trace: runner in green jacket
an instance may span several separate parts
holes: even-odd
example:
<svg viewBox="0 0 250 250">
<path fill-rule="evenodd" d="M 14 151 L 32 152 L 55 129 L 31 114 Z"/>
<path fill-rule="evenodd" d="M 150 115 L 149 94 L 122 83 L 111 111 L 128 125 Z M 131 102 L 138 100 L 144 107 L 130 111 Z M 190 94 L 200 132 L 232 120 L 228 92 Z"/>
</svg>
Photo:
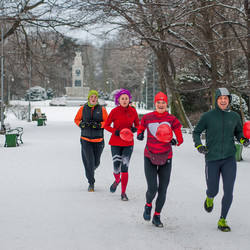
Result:
<svg viewBox="0 0 250 250">
<path fill-rule="evenodd" d="M 203 114 L 195 127 L 193 134 L 193 139 L 196 147 L 199 152 L 205 154 L 205 162 L 206 160 L 205 170 L 207 186 L 207 192 L 206 190 L 207 197 L 204 203 L 204 207 L 207 212 L 211 212 L 213 208 L 213 200 L 219 190 L 219 186 L 220 174 L 222 177 L 224 193 L 222 200 L 221 216 L 217 227 L 222 231 L 230 231 L 230 227 L 227 225 L 225 220 L 231 205 L 233 197 L 233 191 L 236 174 L 236 168 L 237 170 L 235 155 L 237 150 L 234 144 L 234 137 L 245 146 L 249 146 L 249 139 L 245 138 L 243 134 L 243 127 L 239 114 L 229 109 L 229 106 L 231 98 L 229 91 L 225 88 L 220 88 L 216 90 L 215 97 L 215 108 Z M 202 131 L 205 131 L 206 142 L 206 146 L 203 146 L 200 138 Z"/>
</svg>

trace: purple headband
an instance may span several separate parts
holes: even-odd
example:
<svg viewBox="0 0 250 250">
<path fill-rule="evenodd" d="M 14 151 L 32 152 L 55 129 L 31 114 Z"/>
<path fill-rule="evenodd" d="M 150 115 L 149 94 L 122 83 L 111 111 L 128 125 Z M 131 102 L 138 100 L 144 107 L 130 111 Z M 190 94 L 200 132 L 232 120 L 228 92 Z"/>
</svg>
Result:
<svg viewBox="0 0 250 250">
<path fill-rule="evenodd" d="M 131 95 L 129 91 L 125 89 L 120 89 L 119 92 L 118 91 L 115 95 L 115 99 L 114 97 L 115 101 L 115 104 L 118 105 L 119 105 L 119 100 L 118 100 L 120 96 L 124 94 L 128 95 L 130 101 L 131 99 Z"/>
</svg>

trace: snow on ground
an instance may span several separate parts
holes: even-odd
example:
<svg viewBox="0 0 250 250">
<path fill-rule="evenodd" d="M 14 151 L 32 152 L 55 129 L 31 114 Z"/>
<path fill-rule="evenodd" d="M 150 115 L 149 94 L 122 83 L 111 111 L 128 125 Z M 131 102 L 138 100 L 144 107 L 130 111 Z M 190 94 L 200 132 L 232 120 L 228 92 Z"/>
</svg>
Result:
<svg viewBox="0 0 250 250">
<path fill-rule="evenodd" d="M 230 233 L 220 232 L 217 228 L 217 222 L 219 218 L 222 193 L 222 185 L 218 195 L 215 199 L 214 211 L 210 215 L 204 211 L 203 204 L 205 197 L 204 159 L 193 146 L 191 134 L 184 134 L 184 144 L 174 148 L 174 154 L 171 180 L 165 205 L 161 215 L 164 228 L 155 228 L 151 222 L 144 221 L 142 217 L 145 200 L 146 184 L 143 167 L 143 152 L 146 141 L 140 142 L 136 140 L 129 168 L 129 181 L 127 191 L 129 202 L 120 201 L 120 185 L 114 194 L 110 193 L 109 188 L 114 180 L 111 154 L 108 142 L 110 136 L 109 132 L 105 131 L 105 141 L 106 145 L 101 160 L 101 164 L 96 173 L 96 191 L 92 193 L 87 192 L 88 185 L 85 177 L 80 154 L 80 129 L 72 122 L 79 107 L 50 107 L 45 104 L 35 104 L 48 116 L 47 126 L 38 127 L 36 122 L 19 121 L 10 116 L 5 119 L 10 122 L 12 127 L 19 126 L 24 126 L 23 145 L 15 148 L 4 148 L 4 136 L 0 134 L 0 174 L 1 182 L 0 195 L 1 199 L 0 208 L 1 217 L 0 222 L 0 249 L 7 250 L 15 249 L 20 250 L 80 250 L 84 249 L 103 250 L 129 249 L 133 250 L 148 249 L 168 249 L 172 250 L 193 249 L 233 249 L 248 249 L 250 244 L 250 219 L 248 215 L 250 204 L 249 187 L 250 165 L 250 147 L 243 150 L 243 161 L 239 162 L 234 194 L 234 200 L 227 219 L 232 229 Z"/>
</svg>

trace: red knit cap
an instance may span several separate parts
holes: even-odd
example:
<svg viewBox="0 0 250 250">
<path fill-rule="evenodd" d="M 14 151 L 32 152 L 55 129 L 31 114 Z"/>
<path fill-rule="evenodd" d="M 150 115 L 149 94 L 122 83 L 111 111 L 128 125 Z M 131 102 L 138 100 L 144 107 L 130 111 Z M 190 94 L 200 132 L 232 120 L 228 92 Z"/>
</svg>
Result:
<svg viewBox="0 0 250 250">
<path fill-rule="evenodd" d="M 155 103 L 160 100 L 165 101 L 168 105 L 168 99 L 166 95 L 167 94 L 165 94 L 162 92 L 158 92 L 155 97 L 154 102 Z"/>
</svg>

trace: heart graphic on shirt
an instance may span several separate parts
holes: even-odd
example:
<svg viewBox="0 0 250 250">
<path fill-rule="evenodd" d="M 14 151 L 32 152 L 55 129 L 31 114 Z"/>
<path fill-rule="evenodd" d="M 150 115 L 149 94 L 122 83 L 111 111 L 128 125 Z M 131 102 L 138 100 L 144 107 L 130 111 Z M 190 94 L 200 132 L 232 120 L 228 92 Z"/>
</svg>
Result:
<svg viewBox="0 0 250 250">
<path fill-rule="evenodd" d="M 171 124 L 167 122 L 163 122 L 159 123 L 157 122 L 155 123 L 150 123 L 148 126 L 148 128 L 151 134 L 155 137 L 156 137 L 156 133 L 158 128 L 161 124 L 166 124 L 170 126 L 171 128 Z"/>
</svg>

